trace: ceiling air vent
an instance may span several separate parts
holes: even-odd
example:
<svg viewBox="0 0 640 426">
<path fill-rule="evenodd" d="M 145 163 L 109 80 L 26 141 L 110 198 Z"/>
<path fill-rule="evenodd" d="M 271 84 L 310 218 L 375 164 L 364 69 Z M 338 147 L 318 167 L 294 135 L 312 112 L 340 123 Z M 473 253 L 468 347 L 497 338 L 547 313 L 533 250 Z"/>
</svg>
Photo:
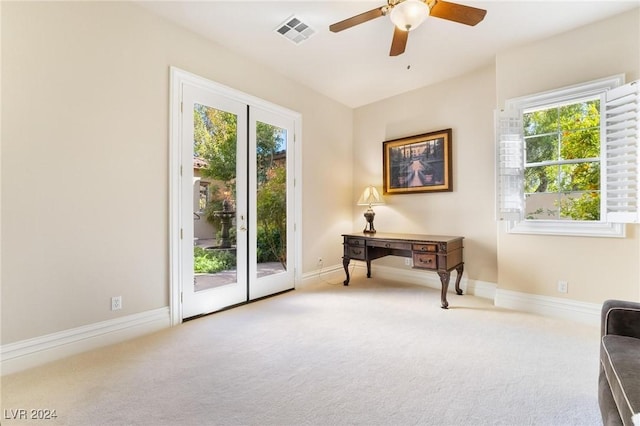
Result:
<svg viewBox="0 0 640 426">
<path fill-rule="evenodd" d="M 299 19 L 294 16 L 291 16 L 285 20 L 282 24 L 277 27 L 275 31 L 295 44 L 299 44 L 312 36 L 315 32 L 313 29 Z"/>
</svg>

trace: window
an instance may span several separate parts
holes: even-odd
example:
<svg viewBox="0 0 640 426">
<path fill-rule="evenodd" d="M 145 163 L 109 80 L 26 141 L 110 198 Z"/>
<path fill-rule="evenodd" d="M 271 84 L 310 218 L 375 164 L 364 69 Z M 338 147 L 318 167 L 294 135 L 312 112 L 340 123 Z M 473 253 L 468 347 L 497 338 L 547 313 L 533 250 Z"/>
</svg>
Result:
<svg viewBox="0 0 640 426">
<path fill-rule="evenodd" d="M 497 114 L 497 214 L 499 219 L 508 221 L 510 233 L 535 233 L 561 235 L 624 236 L 623 222 L 637 222 L 638 170 L 638 125 L 640 121 L 638 84 L 623 85 L 623 76 L 616 76 L 566 88 L 510 100 L 506 104 L 505 110 Z"/>
<path fill-rule="evenodd" d="M 568 104 L 523 111 L 523 123 L 525 154 L 524 185 L 526 219 L 549 220 L 600 220 L 600 97 L 592 97 Z"/>
</svg>

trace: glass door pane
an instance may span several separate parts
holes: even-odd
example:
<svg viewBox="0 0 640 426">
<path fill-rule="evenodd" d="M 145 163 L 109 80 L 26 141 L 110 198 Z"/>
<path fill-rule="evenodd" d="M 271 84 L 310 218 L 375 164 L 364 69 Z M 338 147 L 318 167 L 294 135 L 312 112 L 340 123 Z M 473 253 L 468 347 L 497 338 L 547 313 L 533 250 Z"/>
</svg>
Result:
<svg viewBox="0 0 640 426">
<path fill-rule="evenodd" d="M 294 288 L 293 259 L 293 167 L 293 146 L 294 122 L 292 118 L 252 106 L 250 113 L 249 155 L 250 168 L 249 189 L 252 218 L 249 239 L 249 266 L 250 286 L 249 291 L 250 299 L 261 297 L 289 289 Z"/>
<path fill-rule="evenodd" d="M 193 110 L 194 118 L 193 160 L 194 178 L 194 201 L 198 210 L 194 210 L 194 291 L 201 291 L 230 284 L 237 283 L 237 256 L 235 208 L 236 190 L 237 116 L 229 112 L 196 103 Z"/>
<path fill-rule="evenodd" d="M 256 125 L 257 141 L 256 151 L 257 189 L 257 276 L 261 277 L 285 271 L 287 267 L 287 194 L 286 188 L 287 178 L 287 129 L 257 121 Z"/>
</svg>

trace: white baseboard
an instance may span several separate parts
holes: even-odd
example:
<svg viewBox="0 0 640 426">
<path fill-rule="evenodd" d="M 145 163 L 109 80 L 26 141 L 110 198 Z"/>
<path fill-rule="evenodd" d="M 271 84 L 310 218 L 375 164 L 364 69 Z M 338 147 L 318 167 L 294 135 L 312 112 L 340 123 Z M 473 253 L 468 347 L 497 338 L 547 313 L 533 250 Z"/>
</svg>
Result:
<svg viewBox="0 0 640 426">
<path fill-rule="evenodd" d="M 0 346 L 0 369 L 1 375 L 14 373 L 72 355 L 144 335 L 170 326 L 169 307 L 157 309 L 88 325 L 51 334 Z"/>
<path fill-rule="evenodd" d="M 441 289 L 441 282 L 438 273 L 411 269 L 406 269 L 372 264 L 372 275 L 378 277 L 390 280 L 425 286 L 436 289 Z M 324 282 L 339 283 L 343 282 L 345 278 L 345 273 L 342 265 L 333 265 L 333 266 L 309 272 L 303 275 L 303 281 L 300 287 L 314 283 Z M 460 285 L 461 289 L 467 294 L 489 299 L 494 300 L 497 285 L 493 283 L 470 279 L 463 275 Z M 362 262 L 357 262 L 352 260 L 349 267 L 350 275 L 364 275 L 366 272 L 366 263 Z M 456 273 L 454 272 L 451 277 L 449 288 L 449 292 L 455 293 L 455 285 Z"/>
<path fill-rule="evenodd" d="M 464 274 L 461 285 L 462 288 L 462 283 L 466 283 L 465 285 L 466 291 L 468 294 L 487 299 L 494 300 L 497 288 L 497 284 L 478 280 L 468 279 L 465 280 Z"/>
<path fill-rule="evenodd" d="M 570 320 L 591 325 L 599 325 L 602 305 L 600 304 L 583 302 L 567 299 L 536 295 L 500 289 L 497 289 L 494 302 L 495 306 L 510 309 Z"/>
<path fill-rule="evenodd" d="M 469 279 L 463 275 L 460 286 L 464 293 L 487 299 L 493 300 L 495 306 L 557 318 L 561 318 L 592 325 L 599 325 L 601 305 L 597 304 L 511 291 L 497 288 L 497 284 L 478 280 Z M 413 284 L 426 286 L 430 288 L 441 289 L 440 277 L 435 273 L 372 264 L 372 275 L 376 277 Z M 329 268 L 313 271 L 305 274 L 303 280 L 305 285 L 322 281 L 335 283 L 343 281 L 345 277 L 343 265 L 336 265 Z M 364 275 L 366 271 L 366 263 L 352 261 L 350 267 L 350 275 Z M 448 291 L 455 293 L 455 283 L 456 273 L 452 273 L 451 279 Z"/>
<path fill-rule="evenodd" d="M 425 286 L 436 289 L 441 289 L 441 282 L 437 273 L 425 271 L 392 267 L 372 264 L 372 275 L 381 278 L 413 284 Z M 310 284 L 322 282 L 339 283 L 343 282 L 345 278 L 345 273 L 342 265 L 334 265 L 325 268 L 309 272 L 303 275 L 303 282 L 297 287 L 303 287 Z M 467 294 L 494 300 L 497 285 L 493 283 L 469 279 L 463 275 L 460 285 L 461 289 Z M 349 268 L 351 276 L 366 274 L 366 263 L 362 262 L 357 262 L 352 260 Z M 449 292 L 455 293 L 455 285 L 456 273 L 452 273 L 449 289 Z"/>
<path fill-rule="evenodd" d="M 302 288 L 306 286 L 322 282 L 341 283 L 345 280 L 345 275 L 343 265 L 334 265 L 308 272 L 303 274 L 301 282 L 297 283 L 296 288 Z"/>
<path fill-rule="evenodd" d="M 431 272 L 411 269 L 406 269 L 384 266 L 376 266 L 372 265 L 372 275 L 386 279 L 407 282 L 412 284 L 421 285 L 440 290 L 442 286 L 439 275 L 435 272 Z M 476 280 L 469 279 L 463 274 L 460 284 L 460 287 L 464 293 L 488 299 L 494 299 L 497 285 L 492 283 Z M 455 293 L 455 281 L 457 278 L 457 272 L 452 272 L 449 285 L 448 292 Z"/>
<path fill-rule="evenodd" d="M 120 342 L 166 328 L 171 326 L 169 307 L 157 309 L 30 339 L 0 346 L 0 375 L 10 374 L 103 346 Z M 461 287 L 465 293 L 494 300 L 495 306 L 575 321 L 592 325 L 600 325 L 600 313 L 602 305 L 597 304 L 497 289 L 495 284 L 471 279 L 462 276 Z M 441 288 L 439 276 L 434 273 L 383 266 L 372 266 L 372 275 L 387 279 L 411 283 L 437 289 Z M 338 283 L 343 281 L 345 277 L 342 264 L 328 267 L 305 273 L 298 287 L 324 282 Z M 350 269 L 352 275 L 364 273 L 366 268 L 365 264 L 353 264 Z M 454 285 L 455 273 L 449 288 L 449 292 L 455 292 Z"/>
</svg>

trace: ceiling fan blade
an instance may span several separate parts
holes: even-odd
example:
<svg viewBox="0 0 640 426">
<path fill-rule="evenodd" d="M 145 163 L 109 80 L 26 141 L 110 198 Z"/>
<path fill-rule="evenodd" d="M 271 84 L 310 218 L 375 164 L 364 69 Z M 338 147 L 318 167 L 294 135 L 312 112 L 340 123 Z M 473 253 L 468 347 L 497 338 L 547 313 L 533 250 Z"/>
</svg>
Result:
<svg viewBox="0 0 640 426">
<path fill-rule="evenodd" d="M 430 14 L 432 16 L 472 26 L 474 26 L 483 20 L 486 14 L 486 10 L 440 0 L 437 0 L 435 4 L 431 7 Z"/>
<path fill-rule="evenodd" d="M 390 56 L 397 56 L 404 53 L 406 46 L 409 32 L 400 29 L 394 26 L 394 32 L 390 52 Z"/>
<path fill-rule="evenodd" d="M 384 15 L 383 6 L 360 14 L 336 23 L 332 24 L 329 28 L 331 32 L 338 32 L 379 17 Z"/>
</svg>

